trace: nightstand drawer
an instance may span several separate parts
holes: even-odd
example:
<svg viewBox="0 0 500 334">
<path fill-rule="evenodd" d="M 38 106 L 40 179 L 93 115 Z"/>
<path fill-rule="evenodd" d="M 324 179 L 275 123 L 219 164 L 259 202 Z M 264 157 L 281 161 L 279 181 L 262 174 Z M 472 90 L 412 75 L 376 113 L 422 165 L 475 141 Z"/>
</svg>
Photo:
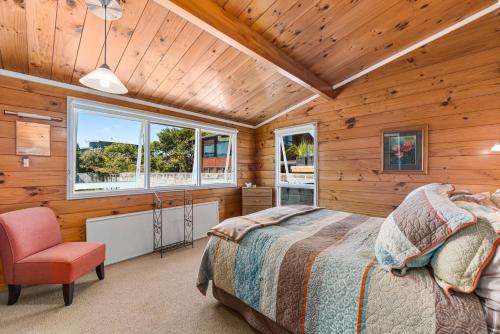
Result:
<svg viewBox="0 0 500 334">
<path fill-rule="evenodd" d="M 244 198 L 249 197 L 272 197 L 272 188 L 243 188 L 243 196 Z"/>
<path fill-rule="evenodd" d="M 246 206 L 251 205 L 268 206 L 272 206 L 272 198 L 271 196 L 268 196 L 264 197 L 244 197 L 243 201 L 243 205 Z"/>
</svg>

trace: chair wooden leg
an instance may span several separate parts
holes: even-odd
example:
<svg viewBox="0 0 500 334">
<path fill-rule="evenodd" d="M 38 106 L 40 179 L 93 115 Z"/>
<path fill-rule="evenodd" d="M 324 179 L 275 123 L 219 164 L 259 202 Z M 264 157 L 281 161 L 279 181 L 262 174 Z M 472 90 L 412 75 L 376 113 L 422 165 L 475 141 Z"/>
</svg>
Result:
<svg viewBox="0 0 500 334">
<path fill-rule="evenodd" d="M 103 280 L 105 278 L 104 263 L 101 263 L 100 265 L 96 267 L 96 273 L 99 279 L 99 280 Z"/>
<path fill-rule="evenodd" d="M 8 285 L 8 293 L 9 291 L 8 297 L 8 301 L 7 305 L 11 305 L 15 304 L 18 300 L 21 292 L 21 285 Z"/>
<path fill-rule="evenodd" d="M 72 304 L 74 291 L 74 282 L 73 282 L 69 284 L 63 284 L 63 293 L 64 301 L 66 306 L 70 306 Z"/>
</svg>

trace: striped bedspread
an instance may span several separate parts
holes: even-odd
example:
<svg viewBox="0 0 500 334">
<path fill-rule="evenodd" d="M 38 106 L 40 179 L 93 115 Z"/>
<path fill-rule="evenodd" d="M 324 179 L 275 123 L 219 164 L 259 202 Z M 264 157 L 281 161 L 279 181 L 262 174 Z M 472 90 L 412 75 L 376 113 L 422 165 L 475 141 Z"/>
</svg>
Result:
<svg viewBox="0 0 500 334">
<path fill-rule="evenodd" d="M 247 305 L 293 333 L 446 333 L 450 332 L 487 333 L 481 304 L 476 296 L 457 294 L 449 297 L 440 289 L 427 269 L 411 269 L 405 277 L 397 277 L 381 269 L 374 258 L 374 243 L 383 219 L 322 209 L 291 218 L 279 224 L 248 232 L 239 243 L 224 240 L 213 235 L 208 242 L 199 271 L 198 287 L 205 295 L 210 279 L 219 288 L 236 297 Z"/>
</svg>

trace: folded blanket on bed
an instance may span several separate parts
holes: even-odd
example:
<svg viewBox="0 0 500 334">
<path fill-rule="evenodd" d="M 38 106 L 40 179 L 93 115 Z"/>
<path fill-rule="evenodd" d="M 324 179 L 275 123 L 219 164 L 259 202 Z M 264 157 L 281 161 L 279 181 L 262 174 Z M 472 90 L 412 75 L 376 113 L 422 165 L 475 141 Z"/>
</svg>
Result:
<svg viewBox="0 0 500 334">
<path fill-rule="evenodd" d="M 208 235 L 215 235 L 227 240 L 238 242 L 245 236 L 245 234 L 254 229 L 278 224 L 287 219 L 302 214 L 320 209 L 319 207 L 314 207 L 303 205 L 293 205 L 287 206 L 275 207 L 268 209 L 244 216 L 236 217 L 227 219 L 221 223 L 209 230 Z"/>
<path fill-rule="evenodd" d="M 215 237 L 210 238 L 204 253 L 198 277 L 198 289 L 205 294 L 211 279 L 213 284 L 281 326 L 291 333 L 321 334 L 338 333 L 486 333 L 486 326 L 481 305 L 476 295 L 457 294 L 449 296 L 438 286 L 427 268 L 418 268 L 410 270 L 405 277 L 397 277 L 385 271 L 375 260 L 374 245 L 383 219 L 323 209 L 287 219 L 279 224 L 251 231 L 238 243 Z"/>
</svg>

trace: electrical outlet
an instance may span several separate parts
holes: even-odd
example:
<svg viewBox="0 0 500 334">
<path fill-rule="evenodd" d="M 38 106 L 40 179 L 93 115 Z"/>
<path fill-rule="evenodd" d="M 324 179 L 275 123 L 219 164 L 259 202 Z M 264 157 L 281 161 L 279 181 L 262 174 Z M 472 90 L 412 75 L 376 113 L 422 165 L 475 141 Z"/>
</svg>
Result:
<svg viewBox="0 0 500 334">
<path fill-rule="evenodd" d="M 30 165 L 30 163 L 29 158 L 23 158 L 23 166 L 24 168 L 28 168 Z"/>
</svg>

